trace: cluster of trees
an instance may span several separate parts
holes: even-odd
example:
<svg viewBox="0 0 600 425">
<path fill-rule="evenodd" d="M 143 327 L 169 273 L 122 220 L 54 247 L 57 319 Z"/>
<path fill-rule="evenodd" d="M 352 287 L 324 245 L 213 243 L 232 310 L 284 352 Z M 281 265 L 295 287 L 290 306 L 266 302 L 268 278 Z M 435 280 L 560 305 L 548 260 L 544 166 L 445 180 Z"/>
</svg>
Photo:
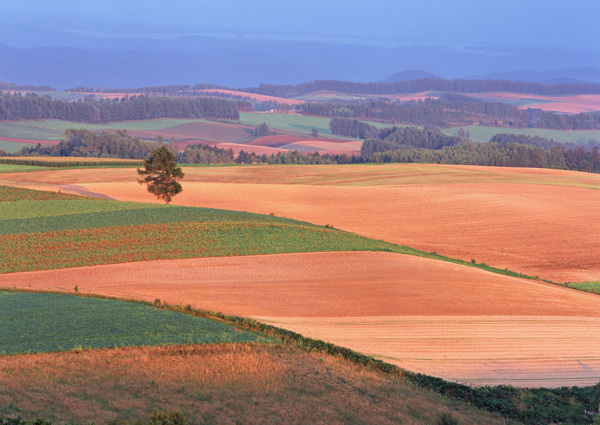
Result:
<svg viewBox="0 0 600 425">
<path fill-rule="evenodd" d="M 125 130 L 118 130 L 113 134 L 106 132 L 98 134 L 93 133 L 85 129 L 67 129 L 64 134 L 63 139 L 58 145 L 50 146 L 43 146 L 40 144 L 34 147 L 25 147 L 14 156 L 41 156 L 64 157 L 85 157 L 108 158 L 135 159 L 142 159 L 150 155 L 152 144 L 130 136 Z"/>
<path fill-rule="evenodd" d="M 392 102 L 388 100 L 380 100 L 349 103 L 304 103 L 301 107 L 301 113 L 305 115 L 333 117 L 343 117 L 388 122 L 398 122 L 424 126 L 425 125 L 434 125 L 444 127 L 462 125 L 482 124 L 493 125 L 507 124 L 513 126 L 526 127 L 529 122 L 529 115 L 528 110 L 523 110 L 508 104 L 493 102 L 484 102 L 464 96 L 449 96 L 443 95 L 440 99 L 429 98 L 424 100 L 405 102 Z"/>
<path fill-rule="evenodd" d="M 277 155 L 273 154 L 267 156 L 266 154 L 258 155 L 253 152 L 247 152 L 243 150 L 238 154 L 235 162 L 239 164 L 311 164 L 338 164 L 359 163 L 363 161 L 357 156 L 349 156 L 346 154 L 337 155 L 327 154 L 321 155 L 317 152 L 304 154 L 297 151 L 278 152 Z"/>
<path fill-rule="evenodd" d="M 531 123 L 531 127 L 564 130 L 579 130 L 600 129 L 600 113 L 581 113 L 572 115 L 552 113 L 553 112 L 541 112 L 538 110 L 529 110 L 536 114 L 532 116 Z"/>
<path fill-rule="evenodd" d="M 197 164 L 223 164 L 234 163 L 236 158 L 232 149 L 224 149 L 204 144 L 195 144 L 193 145 L 187 145 L 184 150 L 177 155 L 177 161 L 182 163 Z"/>
<path fill-rule="evenodd" d="M 434 125 L 444 127 L 473 124 L 499 126 L 526 127 L 579 130 L 600 128 L 600 113 L 582 113 L 574 115 L 569 115 L 545 112 L 539 109 L 522 109 L 506 103 L 496 102 L 486 102 L 459 94 L 445 93 L 438 99 L 429 98 L 424 100 L 405 102 L 394 102 L 387 100 L 378 100 L 347 103 L 304 103 L 301 107 L 301 113 L 305 115 L 332 117 L 341 117 L 388 122 L 398 122 L 419 125 Z"/>
<path fill-rule="evenodd" d="M 415 127 L 390 127 L 380 131 L 378 137 L 365 140 L 361 148 L 361 157 L 368 162 L 372 160 L 374 154 L 379 153 L 398 150 L 413 149 L 425 149 L 436 150 L 446 146 L 451 146 L 463 143 L 462 139 L 458 137 L 445 135 L 440 132 L 419 129 Z"/>
<path fill-rule="evenodd" d="M 491 142 L 485 143 L 468 143 L 444 147 L 438 150 L 413 148 L 392 150 L 373 153 L 368 162 L 381 163 L 422 163 L 474 165 L 512 167 L 555 168 L 600 173 L 600 154 L 597 145 L 590 152 L 583 147 L 568 149 L 556 145 L 550 149 L 515 143 L 500 144 Z"/>
<path fill-rule="evenodd" d="M 332 133 L 333 134 L 362 139 L 366 139 L 376 137 L 379 133 L 379 129 L 373 125 L 354 119 L 333 117 L 330 121 L 329 127 Z"/>
<path fill-rule="evenodd" d="M 268 125 L 264 122 L 255 127 L 253 133 L 255 137 L 259 138 L 275 134 L 275 132 L 270 130 L 269 129 Z"/>
<path fill-rule="evenodd" d="M 508 133 L 504 134 L 502 133 L 494 136 L 488 141 L 494 143 L 498 143 L 504 146 L 510 143 L 516 144 L 520 144 L 538 147 L 541 147 L 545 149 L 550 149 L 557 146 L 563 146 L 563 145 L 551 139 L 546 138 L 537 136 L 531 136 L 523 134 L 518 134 Z"/>
<path fill-rule="evenodd" d="M 239 109 L 250 108 L 245 102 L 205 97 L 199 98 L 151 97 L 144 95 L 112 100 L 98 100 L 88 99 L 72 102 L 53 99 L 47 95 L 41 96 L 30 94 L 23 95 L 19 94 L 0 94 L 0 120 L 19 120 L 56 119 L 77 122 L 96 123 L 131 120 L 141 120 L 161 118 L 206 118 L 239 120 Z"/>
<path fill-rule="evenodd" d="M 14 83 L 8 82 L 0 82 L 0 90 L 13 91 L 56 91 L 56 89 L 51 87 L 47 85 L 38 86 L 28 85 L 19 85 Z"/>
<path fill-rule="evenodd" d="M 600 94 L 600 84 L 586 83 L 546 84 L 530 82 L 503 80 L 450 80 L 431 78 L 414 80 L 392 83 L 366 83 L 332 80 L 319 80 L 307 82 L 296 85 L 286 85 L 262 84 L 255 88 L 239 89 L 247 92 L 280 97 L 295 97 L 318 91 L 332 91 L 350 94 L 377 95 L 404 93 L 414 93 L 428 91 L 435 91 L 457 93 L 478 93 L 498 91 L 516 93 L 527 93 L 544 95 Z"/>
</svg>

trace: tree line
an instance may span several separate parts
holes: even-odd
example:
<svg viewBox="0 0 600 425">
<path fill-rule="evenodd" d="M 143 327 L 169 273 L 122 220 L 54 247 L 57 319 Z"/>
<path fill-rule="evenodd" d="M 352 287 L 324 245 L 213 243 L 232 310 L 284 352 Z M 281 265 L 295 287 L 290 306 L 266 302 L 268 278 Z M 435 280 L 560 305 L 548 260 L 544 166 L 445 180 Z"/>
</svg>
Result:
<svg viewBox="0 0 600 425">
<path fill-rule="evenodd" d="M 107 158 L 136 159 L 143 159 L 150 155 L 152 144 L 131 136 L 124 130 L 118 130 L 114 133 L 103 132 L 97 135 L 86 129 L 67 129 L 64 134 L 63 139 L 57 145 L 51 146 L 38 144 L 32 147 L 25 147 L 12 156 L 38 156 L 61 157 L 84 157 Z"/>
<path fill-rule="evenodd" d="M 370 82 L 356 82 L 336 80 L 315 80 L 294 85 L 261 84 L 257 87 L 237 88 L 204 83 L 179 85 L 155 86 L 149 86 L 138 88 L 104 88 L 100 87 L 96 89 L 79 86 L 68 89 L 66 91 L 93 93 L 138 93 L 151 95 L 174 96 L 184 95 L 195 90 L 216 89 L 226 89 L 286 98 L 300 96 L 319 91 L 332 91 L 349 94 L 380 95 L 403 93 L 414 93 L 428 91 L 436 91 L 452 93 L 479 93 L 499 91 L 513 93 L 525 93 L 543 95 L 555 95 L 600 94 L 600 84 L 592 83 L 571 83 L 549 84 L 522 81 L 502 80 L 467 80 L 463 79 L 451 80 L 436 78 L 425 78 L 392 83 Z"/>
<path fill-rule="evenodd" d="M 487 143 L 468 142 L 458 137 L 444 135 L 439 132 L 409 127 L 392 127 L 381 130 L 378 137 L 365 140 L 359 156 L 306 153 L 291 151 L 268 155 L 258 155 L 253 152 L 243 150 L 236 156 L 232 150 L 201 144 L 186 146 L 181 153 L 174 138 L 167 146 L 177 156 L 177 162 L 195 164 L 251 164 L 337 164 L 360 163 L 424 163 L 567 169 L 600 173 L 600 150 L 598 145 L 591 145 L 589 149 L 579 146 L 569 148 L 551 140 L 534 136 L 505 134 L 496 135 Z M 152 148 L 165 144 L 160 136 L 153 144 L 128 135 L 123 129 L 112 134 L 107 132 L 96 134 L 84 129 L 70 129 L 65 131 L 62 142 L 55 146 L 45 146 L 25 147 L 13 156 L 18 157 L 37 156 L 139 159 L 148 158 Z M 0 156 L 12 156 L 1 151 Z"/>
<path fill-rule="evenodd" d="M 404 102 L 393 102 L 388 100 L 358 101 L 350 103 L 328 102 L 320 103 L 308 102 L 301 105 L 301 111 L 302 115 L 362 119 L 382 122 L 397 123 L 404 123 L 423 126 L 428 125 L 447 127 L 462 125 L 476 125 L 507 126 L 521 128 L 528 127 L 571 130 L 596 129 L 600 128 L 600 113 L 583 113 L 572 115 L 568 115 L 545 112 L 539 109 L 522 109 L 509 104 L 498 102 L 486 102 L 461 95 L 448 93 L 443 95 L 438 99 L 429 98 L 424 100 Z M 339 126 L 340 131 L 347 131 L 344 126 Z"/>
<path fill-rule="evenodd" d="M 253 109 L 246 102 L 206 97 L 190 98 L 158 97 L 150 97 L 145 95 L 126 97 L 120 99 L 108 100 L 81 99 L 75 102 L 53 99 L 47 95 L 41 96 L 29 93 L 24 95 L 18 94 L 0 94 L 0 121 L 52 119 L 63 120 L 74 122 L 99 123 L 132 120 L 142 120 L 162 118 L 206 118 L 239 120 L 239 109 Z"/>
<path fill-rule="evenodd" d="M 557 169 L 566 169 L 579 171 L 600 173 L 600 153 L 596 145 L 591 152 L 582 147 L 568 149 L 557 147 L 547 150 L 543 148 L 514 143 L 502 144 L 490 142 L 486 143 L 477 143 L 469 142 L 460 145 L 448 146 L 438 150 L 409 148 L 374 153 L 368 162 L 381 163 L 417 163 L 474 165 L 508 167 L 552 168 Z"/>
<path fill-rule="evenodd" d="M 371 82 L 367 83 L 333 80 L 316 80 L 294 85 L 261 84 L 257 87 L 240 89 L 242 91 L 278 97 L 295 97 L 318 91 L 332 91 L 349 94 L 378 95 L 405 93 L 414 93 L 428 91 L 435 91 L 455 93 L 474 93 L 493 92 L 497 91 L 515 93 L 526 93 L 542 95 L 600 94 L 600 84 L 588 83 L 574 83 L 546 84 L 531 82 L 504 80 L 451 80 L 432 78 L 414 80 L 391 83 L 381 83 Z"/>
<path fill-rule="evenodd" d="M 386 129 L 381 132 L 378 138 L 365 140 L 361 149 L 361 159 L 366 162 L 383 163 L 422 163 L 472 165 L 511 167 L 554 168 L 600 173 L 600 150 L 598 145 L 594 145 L 589 149 L 579 146 L 569 148 L 552 140 L 534 136 L 507 134 L 498 134 L 486 143 L 480 143 L 465 141 L 457 137 L 449 138 L 432 139 L 430 131 L 408 128 L 402 129 Z"/>
<path fill-rule="evenodd" d="M 382 152 L 406 149 L 424 149 L 437 150 L 447 146 L 451 146 L 463 143 L 463 139 L 455 136 L 449 136 L 439 132 L 419 129 L 415 127 L 392 127 L 381 130 L 377 138 L 366 139 L 363 143 L 361 149 L 361 157 L 366 160 L 372 159 L 374 154 L 378 152 Z"/>
<path fill-rule="evenodd" d="M 20 85 L 10 82 L 5 82 L 3 80 L 0 84 L 0 90 L 13 91 L 56 91 L 56 89 L 51 87 L 47 85 L 38 86 L 28 85 Z"/>
</svg>

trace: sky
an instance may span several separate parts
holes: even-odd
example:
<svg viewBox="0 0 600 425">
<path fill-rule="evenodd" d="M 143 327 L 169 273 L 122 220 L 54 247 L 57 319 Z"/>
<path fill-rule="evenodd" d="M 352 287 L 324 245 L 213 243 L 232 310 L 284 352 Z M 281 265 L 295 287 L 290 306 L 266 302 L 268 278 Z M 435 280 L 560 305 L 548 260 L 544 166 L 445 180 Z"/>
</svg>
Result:
<svg viewBox="0 0 600 425">
<path fill-rule="evenodd" d="M 313 34 L 334 40 L 352 39 L 384 44 L 423 43 L 454 43 L 541 46 L 574 48 L 600 45 L 600 31 L 597 23 L 600 19 L 600 1 L 593 0 L 372 0 L 368 2 L 352 0 L 153 0 L 2 0 L 1 14 L 85 17 L 102 18 L 127 22 L 179 24 L 244 29 L 264 32 L 279 33 L 283 37 L 292 34 Z"/>
</svg>

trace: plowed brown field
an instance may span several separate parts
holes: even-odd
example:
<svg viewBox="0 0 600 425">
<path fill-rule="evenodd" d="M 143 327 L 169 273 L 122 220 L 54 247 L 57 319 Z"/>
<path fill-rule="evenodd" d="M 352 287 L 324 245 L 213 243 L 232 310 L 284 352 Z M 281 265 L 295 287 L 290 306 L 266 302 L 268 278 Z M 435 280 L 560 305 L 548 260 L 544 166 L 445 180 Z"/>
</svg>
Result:
<svg viewBox="0 0 600 425">
<path fill-rule="evenodd" d="M 531 108 L 537 108 L 546 111 L 565 113 L 580 113 L 596 111 L 600 111 L 600 95 L 583 95 L 561 96 L 544 96 L 532 94 L 525 94 L 498 92 L 492 93 L 479 93 L 471 96 L 502 100 L 539 99 L 540 103 L 531 103 L 525 106 L 521 106 L 522 109 Z"/>
<path fill-rule="evenodd" d="M 560 282 L 600 280 L 600 218 L 600 175 L 553 170 L 482 167 L 415 165 L 283 166 L 191 168 L 185 170 L 184 191 L 172 202 L 178 204 L 241 210 L 288 217 L 335 227 L 368 236 L 458 258 L 480 262 Z M 68 191 L 77 189 L 105 195 L 115 199 L 156 202 L 136 181 L 135 169 L 109 170 L 89 169 L 7 174 L 0 175 L 0 183 Z"/>
<path fill-rule="evenodd" d="M 251 317 L 376 356 L 407 369 L 468 383 L 556 386 L 569 385 L 591 385 L 600 380 L 600 297 L 547 284 L 488 273 L 477 269 L 422 258 L 387 253 L 344 252 L 340 253 L 313 253 L 145 262 L 0 275 L 0 285 L 40 289 L 71 290 L 78 284 L 79 291 L 150 300 L 158 298 L 176 304 L 190 304 L 206 309 Z"/>
</svg>

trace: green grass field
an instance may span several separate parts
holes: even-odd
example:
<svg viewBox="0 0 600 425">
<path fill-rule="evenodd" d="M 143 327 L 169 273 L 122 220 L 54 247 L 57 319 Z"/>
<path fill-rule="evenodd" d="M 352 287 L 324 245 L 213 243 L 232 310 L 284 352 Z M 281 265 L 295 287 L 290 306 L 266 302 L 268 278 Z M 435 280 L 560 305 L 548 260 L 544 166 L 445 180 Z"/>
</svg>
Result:
<svg viewBox="0 0 600 425">
<path fill-rule="evenodd" d="M 50 121 L 42 121 L 40 122 L 0 122 L 0 140 L 2 137 L 9 138 L 34 139 L 35 140 L 59 140 L 62 138 L 64 131 L 42 126 L 40 124 L 52 122 Z"/>
<path fill-rule="evenodd" d="M 0 291 L 0 354 L 32 353 L 70 350 L 76 348 L 97 348 L 152 345 L 193 344 L 228 342 L 248 342 L 262 339 L 252 333 L 237 331 L 230 325 L 177 312 L 159 309 L 137 303 L 104 299 L 55 294 Z"/>
<path fill-rule="evenodd" d="M 332 136 L 329 126 L 330 118 L 315 117 L 293 114 L 261 113 L 240 113 L 240 123 L 247 125 L 252 125 L 256 126 L 264 122 L 268 125 L 270 129 L 301 133 L 310 135 L 312 128 L 317 128 L 320 135 L 327 136 Z"/>
<path fill-rule="evenodd" d="M 341 139 L 356 140 L 356 138 L 349 138 L 332 134 L 329 125 L 331 118 L 306 116 L 297 114 L 258 113 L 240 113 L 240 124 L 252 125 L 256 126 L 264 122 L 268 125 L 270 129 L 283 131 L 300 133 L 310 135 L 312 128 L 317 128 L 320 136 L 332 137 Z M 379 123 L 365 120 L 361 120 L 377 127 L 381 129 L 392 126 L 392 124 Z"/>
<path fill-rule="evenodd" d="M 574 143 L 582 145 L 586 145 L 591 140 L 600 141 L 600 130 L 572 131 L 555 130 L 547 129 L 525 128 L 511 128 L 480 126 L 465 126 L 461 127 L 451 128 L 442 131 L 446 134 L 457 136 L 458 130 L 462 128 L 466 131 L 470 131 L 470 139 L 479 142 L 488 142 L 495 134 L 525 134 L 531 136 L 537 136 L 552 139 L 557 142 L 564 143 Z"/>
<path fill-rule="evenodd" d="M 2 150 L 10 154 L 18 152 L 24 147 L 32 147 L 36 145 L 37 144 L 31 143 L 22 143 L 3 141 L 0 138 L 0 150 Z"/>
<path fill-rule="evenodd" d="M 25 172 L 29 172 L 49 170 L 54 169 L 51 167 L 30 166 L 24 165 L 8 164 L 4 164 L 0 163 L 0 174 L 5 173 Z"/>
<path fill-rule="evenodd" d="M 65 129 L 80 128 L 85 128 L 91 131 L 107 129 L 142 130 L 157 130 L 164 129 L 184 124 L 199 122 L 209 122 L 209 121 L 198 119 L 158 119 L 154 120 L 129 121 L 98 124 L 93 124 L 73 122 L 57 120 L 43 121 L 27 121 L 20 123 L 35 128 L 43 128 L 51 130 L 58 130 L 62 133 Z"/>
</svg>

